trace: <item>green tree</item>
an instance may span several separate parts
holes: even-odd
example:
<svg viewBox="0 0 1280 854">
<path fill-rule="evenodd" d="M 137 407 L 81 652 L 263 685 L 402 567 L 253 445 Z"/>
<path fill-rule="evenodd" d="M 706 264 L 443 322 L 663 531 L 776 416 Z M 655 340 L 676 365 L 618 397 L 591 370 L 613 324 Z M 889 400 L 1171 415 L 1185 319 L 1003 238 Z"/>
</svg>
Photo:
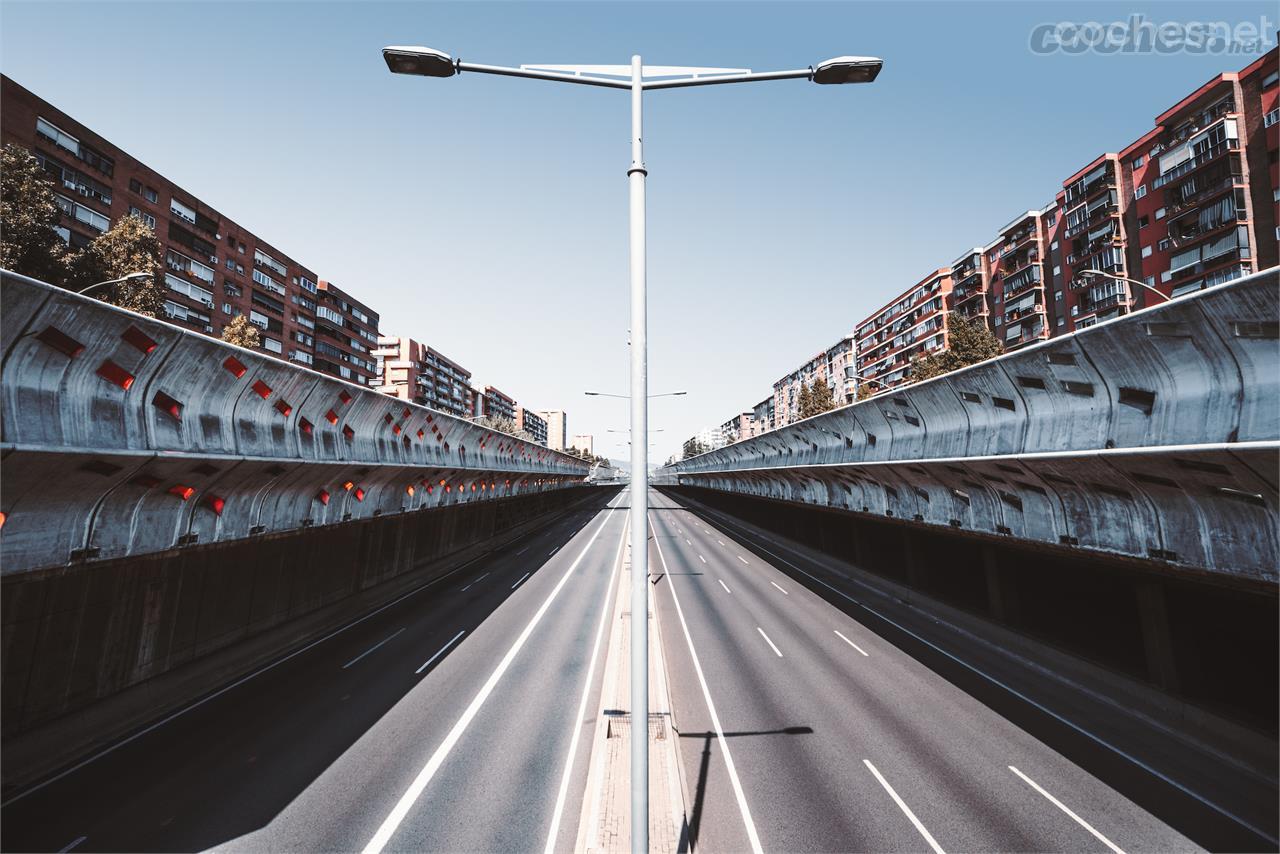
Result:
<svg viewBox="0 0 1280 854">
<path fill-rule="evenodd" d="M 857 386 L 855 394 L 855 401 L 861 401 L 869 398 L 873 396 L 875 392 L 869 383 L 864 383 Z"/>
<path fill-rule="evenodd" d="M 0 156 L 0 221 L 3 225 L 3 232 L 0 236 L 0 267 L 54 284 L 62 284 L 66 274 L 65 264 L 68 253 L 66 245 L 53 229 L 60 224 L 61 211 L 57 205 L 52 182 L 31 153 L 21 146 L 6 143 Z"/>
<path fill-rule="evenodd" d="M 261 335 L 258 327 L 250 322 L 247 316 L 242 314 L 235 317 L 224 328 L 221 334 L 221 339 L 226 342 L 237 346 L 252 349 L 261 346 Z"/>
<path fill-rule="evenodd" d="M 688 459 L 710 450 L 702 444 L 696 436 L 685 441 L 683 447 L 683 459 Z"/>
<path fill-rule="evenodd" d="M 81 290 L 95 283 L 120 278 L 133 273 L 148 273 L 148 278 L 131 280 L 94 293 L 107 302 L 150 317 L 160 317 L 167 292 L 161 269 L 161 245 L 153 230 L 137 216 L 129 215 L 118 220 L 109 230 L 98 237 L 71 259 L 68 285 L 74 290 Z"/>
<path fill-rule="evenodd" d="M 818 377 L 811 388 L 802 385 L 800 400 L 800 408 L 799 417 L 802 419 L 823 413 L 835 407 L 835 403 L 832 392 L 826 381 L 825 377 Z"/>
<path fill-rule="evenodd" d="M 974 319 L 967 319 L 953 312 L 949 317 L 949 345 L 948 350 L 912 360 L 909 375 L 914 382 L 933 378 L 998 356 L 1003 353 L 1003 347 L 982 321 Z"/>
</svg>

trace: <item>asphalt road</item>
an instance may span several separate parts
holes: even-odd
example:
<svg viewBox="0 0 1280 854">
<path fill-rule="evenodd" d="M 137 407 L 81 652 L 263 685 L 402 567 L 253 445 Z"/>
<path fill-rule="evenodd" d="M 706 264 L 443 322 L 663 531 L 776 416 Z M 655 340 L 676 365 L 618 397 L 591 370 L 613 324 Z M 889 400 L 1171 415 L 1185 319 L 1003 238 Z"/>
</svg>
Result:
<svg viewBox="0 0 1280 854">
<path fill-rule="evenodd" d="M 669 671 L 696 851 L 1199 851 L 1199 847 L 1140 807 L 791 578 L 720 529 L 679 506 L 671 496 L 653 494 L 651 564 Z"/>
<path fill-rule="evenodd" d="M 182 851 L 212 848 L 252 851 L 361 851 L 375 844 L 389 851 L 498 851 L 546 849 L 555 816 L 557 852 L 572 849 L 580 811 L 604 652 L 600 650 L 588 685 L 594 644 L 617 572 L 626 517 L 623 492 L 604 510 L 576 512 L 361 621 L 33 792 L 13 798 L 0 811 L 0 845 L 6 851 Z M 566 767 L 575 730 L 581 734 L 567 778 Z M 586 690 L 588 715 L 578 718 Z"/>
</svg>

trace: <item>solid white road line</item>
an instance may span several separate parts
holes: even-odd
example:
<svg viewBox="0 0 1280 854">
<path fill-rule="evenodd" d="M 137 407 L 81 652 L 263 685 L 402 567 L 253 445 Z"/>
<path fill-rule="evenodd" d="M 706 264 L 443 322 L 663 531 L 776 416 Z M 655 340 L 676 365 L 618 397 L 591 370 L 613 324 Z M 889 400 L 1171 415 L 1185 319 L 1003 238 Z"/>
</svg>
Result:
<svg viewBox="0 0 1280 854">
<path fill-rule="evenodd" d="M 726 545 L 725 544 L 722 540 L 717 539 L 717 542 L 722 546 Z"/>
<path fill-rule="evenodd" d="M 548 554 L 548 556 L 552 556 L 559 550 L 559 546 L 556 546 L 558 547 L 552 549 Z"/>
<path fill-rule="evenodd" d="M 856 644 L 837 630 L 835 630 L 835 634 L 864 656 L 868 656 L 868 654 Z"/>
<path fill-rule="evenodd" d="M 738 560 L 745 564 L 748 564 L 748 561 L 746 559 L 739 555 L 740 556 L 737 556 Z"/>
<path fill-rule="evenodd" d="M 786 590 L 780 587 L 779 585 L 772 581 L 769 583 L 785 595 L 789 595 Z"/>
<path fill-rule="evenodd" d="M 782 654 L 765 633 L 761 627 L 757 627 L 758 631 L 778 657 L 782 657 Z"/>
<path fill-rule="evenodd" d="M 726 592 L 731 594 L 731 590 L 728 587 L 723 581 L 723 580 L 718 579 L 720 585 L 724 588 Z"/>
<path fill-rule="evenodd" d="M 701 562 L 705 564 L 707 563 L 706 559 L 700 553 L 698 556 Z"/>
<path fill-rule="evenodd" d="M 510 589 L 514 590 L 526 579 L 528 578 L 531 573 L 527 572 L 518 580 L 512 585 Z"/>
<path fill-rule="evenodd" d="M 61 849 L 60 850 L 59 854 L 63 854 L 70 851 L 86 840 L 87 836 L 80 836 Z"/>
<path fill-rule="evenodd" d="M 463 563 L 441 576 L 426 582 L 368 613 L 336 629 L 316 640 L 266 665 L 125 738 L 105 748 L 57 774 L 0 803 L 0 808 L 14 803 L 130 743 L 268 671 L 304 653 L 343 632 L 365 621 L 429 587 L 449 578 L 473 563 L 487 556 L 482 554 Z"/>
<path fill-rule="evenodd" d="M 1019 777 L 1084 828 L 1116 854 L 1124 854 L 1124 852 L 1078 815 L 1047 791 L 1014 766 L 1010 765 L 1009 769 Z"/>
<path fill-rule="evenodd" d="M 524 552 L 528 551 L 529 547 L 527 545 L 526 547 L 516 552 L 516 556 L 522 555 Z"/>
<path fill-rule="evenodd" d="M 680 604 L 672 582 L 667 585 L 676 608 L 691 657 L 717 738 L 717 742 L 723 755 L 725 764 L 746 830 L 752 851 L 756 854 L 764 854 L 735 766 L 702 669 Z M 661 541 L 654 530 L 655 543 L 657 544 L 659 557 L 665 571 L 669 576 L 661 546 Z"/>
<path fill-rule="evenodd" d="M 579 706 L 571 728 L 572 734 L 546 844 L 544 848 L 545 854 L 553 854 L 566 802 L 572 769 L 583 726 L 587 705 L 593 682 L 593 676 L 605 628 L 609 616 L 614 582 L 617 577 L 627 537 L 628 520 L 624 525 L 609 582 L 602 605 L 601 615 Z"/>
<path fill-rule="evenodd" d="M 471 587 L 475 584 L 487 577 L 490 573 L 487 572 L 475 579 L 467 585 L 461 588 L 460 592 L 465 592 Z"/>
<path fill-rule="evenodd" d="M 530 620 L 428 761 L 384 820 L 375 834 L 363 850 L 363 854 L 378 854 L 390 840 L 410 810 L 490 695 L 553 602 L 592 546 L 609 519 L 609 514 L 601 514 L 605 517 L 573 563 L 568 567 L 559 581 Z M 607 507 L 612 510 L 614 498 Z"/>
<path fill-rule="evenodd" d="M 904 813 L 936 854 L 946 854 L 932 836 L 906 804 L 869 760 L 864 759 L 864 763 L 867 767 Z"/>
<path fill-rule="evenodd" d="M 392 639 L 405 630 L 404 626 L 391 635 L 376 644 L 347 663 L 342 666 L 342 669 L 346 669 L 377 649 Z"/>
<path fill-rule="evenodd" d="M 465 630 L 460 631 L 447 643 L 429 659 L 414 672 L 419 675 L 424 670 L 467 632 Z"/>
<path fill-rule="evenodd" d="M 686 538 L 685 540 L 686 544 L 691 546 L 692 545 L 691 541 Z"/>
</svg>

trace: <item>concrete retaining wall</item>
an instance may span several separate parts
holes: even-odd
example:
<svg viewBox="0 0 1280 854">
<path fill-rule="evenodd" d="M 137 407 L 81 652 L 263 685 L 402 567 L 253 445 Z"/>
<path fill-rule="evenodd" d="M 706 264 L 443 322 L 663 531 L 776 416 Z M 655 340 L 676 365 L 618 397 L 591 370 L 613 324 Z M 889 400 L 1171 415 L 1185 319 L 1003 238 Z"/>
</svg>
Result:
<svg viewBox="0 0 1280 854">
<path fill-rule="evenodd" d="M 104 559 L 376 516 L 386 513 L 475 502 L 578 485 L 588 476 L 588 463 L 439 412 L 88 299 L 5 271 L 0 278 L 0 403 L 0 444 L 5 478 L 0 535 L 4 574 L 90 559 Z"/>
</svg>

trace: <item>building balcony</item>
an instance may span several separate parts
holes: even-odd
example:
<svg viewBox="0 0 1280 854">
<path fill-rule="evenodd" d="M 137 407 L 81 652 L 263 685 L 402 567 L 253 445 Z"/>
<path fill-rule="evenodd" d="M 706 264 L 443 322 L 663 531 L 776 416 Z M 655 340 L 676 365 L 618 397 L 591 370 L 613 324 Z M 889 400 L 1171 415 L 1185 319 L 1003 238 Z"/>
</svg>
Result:
<svg viewBox="0 0 1280 854">
<path fill-rule="evenodd" d="M 1034 225 L 1031 226 L 1016 233 L 1005 237 L 1005 245 L 1001 251 L 1001 257 L 1003 258 L 1015 253 L 1025 246 L 1035 242 L 1036 232 Z"/>
<path fill-rule="evenodd" d="M 1246 187 L 1244 177 L 1239 174 L 1227 174 L 1220 177 L 1206 180 L 1203 186 L 1190 190 L 1184 190 L 1185 184 L 1174 187 L 1166 187 L 1165 193 L 1166 211 L 1170 216 L 1174 216 L 1190 208 L 1197 207 L 1231 189 Z"/>
<path fill-rule="evenodd" d="M 1174 167 L 1168 172 L 1161 175 L 1152 182 L 1152 189 L 1158 189 L 1177 179 L 1190 174 L 1210 163 L 1232 153 L 1240 154 L 1239 140 L 1229 138 L 1218 143 Z"/>
<path fill-rule="evenodd" d="M 1225 231 L 1241 222 L 1240 212 L 1236 212 L 1228 218 L 1203 222 L 1197 217 L 1190 216 L 1197 212 L 1191 209 L 1183 218 L 1183 222 L 1179 223 L 1170 222 L 1168 230 L 1170 245 L 1175 248 L 1184 248 L 1195 242 Z"/>
<path fill-rule="evenodd" d="M 1041 278 L 1039 267 L 1033 267 L 1027 271 L 1030 275 L 1022 274 L 1015 280 L 1007 280 L 1004 288 L 1003 299 L 1007 302 L 1027 292 L 1038 289 L 1043 290 L 1044 284 Z"/>
<path fill-rule="evenodd" d="M 1002 275 L 1006 280 L 1011 277 L 1018 274 L 1032 265 L 1037 263 L 1040 259 L 1038 251 L 1032 250 L 1023 255 L 1019 254 L 1015 255 L 1007 262 L 1007 266 L 1002 271 Z"/>
<path fill-rule="evenodd" d="M 1119 212 L 1118 201 L 1114 199 L 1085 211 L 1082 218 L 1073 223 L 1069 223 L 1064 232 L 1064 237 L 1070 239 L 1080 234 L 1099 226 L 1106 218 L 1119 218 Z"/>
<path fill-rule="evenodd" d="M 1041 302 L 1033 305 L 1018 309 L 1012 309 L 1006 312 L 1005 317 L 1006 323 L 1012 323 L 1019 322 L 1031 316 L 1044 317 L 1044 306 Z"/>
<path fill-rule="evenodd" d="M 1109 161 L 1103 165 L 1104 172 L 1086 183 L 1083 178 L 1074 183 L 1066 189 L 1065 198 L 1066 205 L 1071 207 L 1088 200 L 1105 190 L 1117 188 L 1118 184 L 1113 163 Z"/>
</svg>

